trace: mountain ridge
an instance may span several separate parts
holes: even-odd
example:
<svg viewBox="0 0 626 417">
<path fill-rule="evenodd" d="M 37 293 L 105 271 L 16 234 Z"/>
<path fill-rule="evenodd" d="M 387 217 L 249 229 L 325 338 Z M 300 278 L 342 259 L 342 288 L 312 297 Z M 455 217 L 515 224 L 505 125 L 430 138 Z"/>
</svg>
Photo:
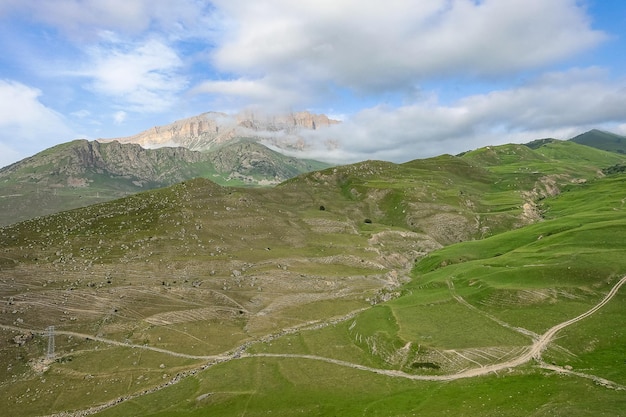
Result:
<svg viewBox="0 0 626 417">
<path fill-rule="evenodd" d="M 570 141 L 608 151 L 622 154 L 626 154 L 626 136 L 619 135 L 614 133 L 597 129 L 593 129 L 591 130 L 571 138 Z"/>
<path fill-rule="evenodd" d="M 224 185 L 253 186 L 271 186 L 304 172 L 327 167 L 328 164 L 285 156 L 254 141 L 236 140 L 204 152 L 196 151 L 183 147 L 162 147 L 149 150 L 135 143 L 101 142 L 81 139 L 58 145 L 23 160 L 0 169 L 0 225 L 10 224 L 25 219 L 122 197 L 129 194 L 170 185 L 197 177 L 205 177 Z"/>
<path fill-rule="evenodd" d="M 121 143 L 136 143 L 148 148 L 167 146 L 182 146 L 194 150 L 204 151 L 239 138 L 245 138 L 262 142 L 267 142 L 281 149 L 303 149 L 306 145 L 300 135 L 301 130 L 312 131 L 340 123 L 322 114 L 315 114 L 303 111 L 279 115 L 267 115 L 245 112 L 234 115 L 217 112 L 207 112 L 187 118 L 175 121 L 166 125 L 156 126 L 131 136 L 108 139 L 96 139 L 101 142 L 117 141 Z"/>
</svg>

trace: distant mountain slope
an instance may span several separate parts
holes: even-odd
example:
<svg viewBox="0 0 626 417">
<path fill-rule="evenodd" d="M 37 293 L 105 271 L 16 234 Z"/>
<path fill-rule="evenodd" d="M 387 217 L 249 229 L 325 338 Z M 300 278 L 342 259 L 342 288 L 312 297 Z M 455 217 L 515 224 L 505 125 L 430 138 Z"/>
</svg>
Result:
<svg viewBox="0 0 626 417">
<path fill-rule="evenodd" d="M 339 121 L 333 120 L 324 115 L 319 115 L 306 112 L 297 112 L 275 116 L 268 116 L 256 114 L 249 112 L 232 115 L 215 112 L 209 112 L 174 122 L 167 125 L 158 126 L 132 136 L 110 139 L 98 139 L 102 142 L 118 141 L 122 143 L 136 143 L 148 148 L 153 148 L 165 146 L 181 146 L 189 149 L 203 151 L 242 138 L 268 143 L 282 149 L 301 149 L 304 145 L 300 132 L 315 130 L 339 123 Z"/>
<path fill-rule="evenodd" d="M 222 178 L 210 177 L 213 181 L 223 185 L 236 185 L 240 182 L 245 185 L 271 185 L 276 184 L 303 173 L 326 168 L 331 165 L 318 161 L 301 159 L 287 156 L 272 150 L 263 145 L 252 140 L 245 139 L 226 144 L 204 152 L 217 173 L 221 174 Z"/>
<path fill-rule="evenodd" d="M 492 171 L 499 173 L 505 173 L 515 176 L 522 172 L 533 173 L 533 175 L 551 175 L 555 174 L 566 175 L 571 179 L 578 178 L 591 178 L 601 173 L 601 169 L 626 161 L 625 156 L 578 144 L 572 141 L 552 140 L 533 141 L 528 145 L 511 144 L 498 146 L 490 146 L 465 153 L 462 158 L 485 167 Z"/>
<path fill-rule="evenodd" d="M 77 140 L 53 147 L 0 170 L 0 225 L 10 224 L 14 222 L 69 209 L 106 201 L 149 189 L 159 188 L 196 177 L 206 177 L 220 184 L 243 185 L 273 185 L 304 172 L 327 167 L 327 164 L 287 157 L 257 143 L 237 141 L 226 144 L 210 152 L 200 152 L 181 147 L 164 147 L 156 149 L 145 149 L 136 144 L 105 143 Z"/>
<path fill-rule="evenodd" d="M 164 148 L 157 151 L 144 149 L 137 145 L 123 145 L 116 142 L 105 144 L 83 140 L 77 140 L 55 146 L 0 170 L 0 224 L 9 224 L 17 221 L 110 200 L 148 189 L 166 186 L 198 174 L 195 165 L 202 164 L 203 158 L 202 154 L 182 148 Z"/>
<path fill-rule="evenodd" d="M 594 129 L 570 139 L 570 141 L 608 151 L 626 154 L 626 137 L 609 132 Z"/>
<path fill-rule="evenodd" d="M 524 145 L 532 149 L 536 149 L 549 143 L 556 142 L 560 141 L 559 140 L 551 138 L 545 138 L 541 139 L 537 139 L 527 143 L 524 143 Z"/>
</svg>

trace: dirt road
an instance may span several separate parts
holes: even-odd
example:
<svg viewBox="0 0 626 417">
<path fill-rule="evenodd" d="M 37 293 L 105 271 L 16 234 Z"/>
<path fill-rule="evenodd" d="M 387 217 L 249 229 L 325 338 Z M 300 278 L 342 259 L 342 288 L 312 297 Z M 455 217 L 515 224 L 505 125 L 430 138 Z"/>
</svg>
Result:
<svg viewBox="0 0 626 417">
<path fill-rule="evenodd" d="M 533 359 L 540 360 L 541 354 L 547 347 L 557 333 L 564 328 L 584 319 L 590 316 L 596 312 L 609 302 L 617 293 L 621 286 L 626 283 L 626 275 L 619 280 L 599 303 L 586 312 L 576 317 L 556 325 L 551 328 L 537 338 L 532 345 L 525 350 L 520 356 L 507 361 L 491 365 L 466 370 L 455 374 L 430 376 L 408 374 L 401 371 L 380 369 L 368 367 L 339 360 L 310 355 L 284 354 L 265 354 L 243 355 L 241 357 L 282 357 L 307 359 L 324 361 L 330 363 L 394 377 L 401 377 L 414 380 L 435 381 L 448 381 L 479 376 L 519 366 Z"/>
<path fill-rule="evenodd" d="M 426 381 L 448 381 L 485 375 L 516 367 L 526 363 L 535 358 L 541 367 L 559 372 L 564 370 L 558 367 L 545 364 L 541 359 L 541 355 L 559 331 L 590 316 L 595 313 L 609 302 L 626 282 L 626 275 L 616 283 L 602 300 L 592 308 L 576 317 L 558 324 L 551 328 L 534 340 L 533 344 L 517 357 L 507 361 L 491 365 L 466 370 L 455 374 L 443 375 L 418 375 L 410 374 L 400 371 L 374 368 L 341 360 L 312 355 L 298 354 L 269 354 L 248 354 L 244 352 L 246 345 L 234 350 L 231 353 L 211 356 L 196 356 L 143 345 L 135 345 L 74 332 L 60 331 L 56 333 L 85 338 L 114 345 L 150 350 L 174 356 L 194 359 L 207 360 L 216 363 L 242 358 L 266 357 L 279 358 L 291 358 L 320 361 L 387 376 Z M 177 382 L 184 376 L 180 375 L 176 379 L 143 392 L 120 399 L 85 410 L 74 412 L 55 414 L 54 417 L 74 417 L 90 415 L 126 400 L 135 398 L 156 391 Z M 570 371 L 565 371 L 576 375 L 593 379 L 593 380 L 618 389 L 623 389 L 623 387 L 610 381 L 593 376 Z M 40 334 L 45 334 L 45 332 L 5 325 L 0 325 L 3 329 L 22 331 L 29 331 Z M 187 374 L 193 374 L 198 370 L 192 370 Z M 198 369 L 206 369 L 207 364 Z"/>
<path fill-rule="evenodd" d="M 455 374 L 445 375 L 416 375 L 394 370 L 373 368 L 345 361 L 320 356 L 280 353 L 266 353 L 248 354 L 243 352 L 246 346 L 232 350 L 238 354 L 227 354 L 207 356 L 191 355 L 150 346 L 130 344 L 100 337 L 79 333 L 64 331 L 57 331 L 57 334 L 86 338 L 96 341 L 113 345 L 149 350 L 170 355 L 184 358 L 215 361 L 221 362 L 229 359 L 260 357 L 297 358 L 321 361 L 388 376 L 427 381 L 447 381 L 464 378 L 470 378 L 519 366 L 533 359 L 540 360 L 541 354 L 559 331 L 590 316 L 606 305 L 626 282 L 626 276 L 623 276 L 613 287 L 601 301 L 583 314 L 553 326 L 535 340 L 521 355 L 508 361 L 466 370 Z M 22 331 L 30 331 L 43 334 L 43 332 L 30 329 L 26 329 L 13 326 L 0 325 L 3 329 Z"/>
<path fill-rule="evenodd" d="M 479 376 L 519 366 L 533 359 L 540 360 L 541 354 L 547 347 L 557 333 L 561 330 L 592 315 L 609 302 L 626 282 L 626 275 L 617 282 L 600 302 L 589 310 L 576 317 L 555 325 L 537 338 L 521 355 L 508 361 L 466 370 L 455 374 L 443 375 L 416 375 L 394 370 L 379 369 L 335 359 L 312 355 L 296 354 L 247 354 L 243 352 L 246 346 L 232 350 L 238 354 L 233 353 L 207 356 L 192 355 L 144 345 L 131 344 L 75 332 L 63 331 L 57 331 L 56 334 L 70 335 L 76 337 L 88 338 L 92 340 L 114 345 L 149 350 L 174 356 L 186 358 L 221 362 L 238 358 L 267 357 L 297 358 L 322 361 L 352 368 L 395 377 L 401 377 L 415 380 L 438 381 L 446 381 Z M 43 334 L 44 332 L 0 324 L 0 328 L 21 331 L 28 331 Z"/>
</svg>

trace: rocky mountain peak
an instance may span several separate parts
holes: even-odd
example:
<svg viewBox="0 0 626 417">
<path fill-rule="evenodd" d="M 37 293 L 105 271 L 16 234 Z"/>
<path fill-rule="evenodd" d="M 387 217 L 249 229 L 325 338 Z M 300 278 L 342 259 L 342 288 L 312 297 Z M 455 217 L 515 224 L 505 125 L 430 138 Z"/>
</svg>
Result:
<svg viewBox="0 0 626 417">
<path fill-rule="evenodd" d="M 99 139 L 100 142 L 106 142 L 117 141 L 121 143 L 136 143 L 145 148 L 153 148 L 167 146 L 180 146 L 195 150 L 207 150 L 217 145 L 229 142 L 237 138 L 244 138 L 268 142 L 280 148 L 302 148 L 304 144 L 300 133 L 307 130 L 316 130 L 336 124 L 340 122 L 322 114 L 315 114 L 305 111 L 279 115 L 269 115 L 248 111 L 233 115 L 216 112 L 209 112 L 177 121 L 167 125 L 154 127 L 138 134 L 132 136 L 112 139 Z"/>
</svg>

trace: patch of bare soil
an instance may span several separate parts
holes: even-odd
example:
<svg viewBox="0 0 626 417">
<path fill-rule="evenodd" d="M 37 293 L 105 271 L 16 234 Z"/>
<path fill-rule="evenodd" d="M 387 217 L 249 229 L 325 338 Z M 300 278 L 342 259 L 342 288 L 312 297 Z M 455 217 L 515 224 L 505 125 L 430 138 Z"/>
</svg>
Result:
<svg viewBox="0 0 626 417">
<path fill-rule="evenodd" d="M 379 255 L 379 261 L 389 267 L 393 267 L 410 268 L 416 259 L 420 258 L 433 251 L 442 248 L 441 244 L 427 234 L 407 231 L 397 231 L 391 230 L 373 234 L 368 241 L 369 247 L 366 249 L 375 252 Z"/>
<path fill-rule="evenodd" d="M 41 374 L 48 370 L 50 366 L 54 361 L 54 359 L 52 358 L 41 358 L 37 359 L 34 359 L 29 361 L 28 363 L 33 371 L 38 374 Z"/>
<path fill-rule="evenodd" d="M 155 314 L 144 319 L 148 323 L 156 325 L 166 325 L 198 321 L 202 321 L 224 317 L 224 316 L 233 317 L 243 314 L 243 310 L 236 308 L 221 306 L 211 307 L 167 312 Z"/>
<path fill-rule="evenodd" d="M 479 232 L 479 227 L 476 222 L 474 216 L 460 212 L 458 208 L 439 204 L 427 203 L 410 203 L 410 214 L 406 216 L 408 225 L 421 230 L 435 241 L 443 245 L 468 240 Z"/>
<path fill-rule="evenodd" d="M 552 197 L 561 193 L 560 189 L 559 182 L 563 182 L 567 177 L 563 175 L 548 175 L 539 178 L 532 190 L 523 192 L 521 194 L 524 201 L 520 218 L 523 224 L 528 224 L 541 221 L 543 217 L 542 213 L 537 203 L 541 199 L 548 197 Z M 573 179 L 570 182 L 576 182 L 583 181 L 585 180 Z"/>
<path fill-rule="evenodd" d="M 326 234 L 329 233 L 354 234 L 358 234 L 358 230 L 354 226 L 353 222 L 345 221 L 341 221 L 328 219 L 318 218 L 306 218 L 302 220 L 310 226 L 312 231 L 316 233 Z"/>
</svg>

